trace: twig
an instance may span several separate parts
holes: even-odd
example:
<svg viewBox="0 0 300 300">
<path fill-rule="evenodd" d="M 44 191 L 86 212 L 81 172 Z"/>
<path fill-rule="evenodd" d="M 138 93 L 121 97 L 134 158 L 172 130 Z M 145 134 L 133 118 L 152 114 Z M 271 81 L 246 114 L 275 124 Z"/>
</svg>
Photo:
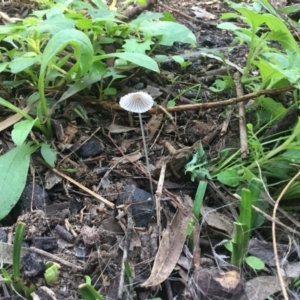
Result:
<svg viewBox="0 0 300 300">
<path fill-rule="evenodd" d="M 240 102 L 245 101 L 265 95 L 276 94 L 293 90 L 294 86 L 289 85 L 284 87 L 266 90 L 257 91 L 257 92 L 250 93 L 241 97 L 237 97 L 226 100 L 213 102 L 203 103 L 190 104 L 171 107 L 166 107 L 165 110 L 171 113 L 174 112 L 184 111 L 197 110 L 205 110 L 222 107 L 235 104 Z M 100 106 L 104 109 L 120 110 L 124 111 L 119 105 L 118 103 L 113 103 L 105 101 L 96 102 L 92 101 L 88 103 L 94 104 Z M 158 106 L 149 110 L 147 113 L 154 114 L 158 114 L 165 113 Z"/>
<path fill-rule="evenodd" d="M 125 270 L 125 263 L 127 260 L 128 255 L 128 251 L 130 246 L 133 230 L 134 224 L 134 222 L 132 218 L 131 212 L 128 212 L 127 215 L 127 221 L 128 221 L 124 244 L 123 253 L 122 264 L 120 274 L 119 286 L 118 291 L 118 300 L 122 300 L 123 299 L 122 295 L 123 295 L 124 282 Z"/>
<path fill-rule="evenodd" d="M 90 195 L 94 197 L 104 203 L 111 208 L 114 208 L 114 204 L 106 199 L 100 195 L 87 188 L 75 180 L 68 176 L 62 173 L 55 168 L 53 168 L 46 163 L 46 162 L 41 159 L 38 160 L 45 165 L 53 172 L 64 178 Z"/>
<path fill-rule="evenodd" d="M 242 159 L 246 159 L 248 157 L 249 153 L 247 137 L 246 120 L 245 113 L 245 109 L 244 102 L 239 102 L 239 121 L 240 139 L 241 157 Z M 240 82 L 240 73 L 236 72 L 234 75 L 234 80 L 236 88 L 236 92 L 238 97 L 242 97 L 243 95 L 243 89 Z"/>
<path fill-rule="evenodd" d="M 226 118 L 223 123 L 222 126 L 221 133 L 220 131 L 220 136 L 223 136 L 227 131 L 229 123 L 231 119 L 232 114 L 234 110 L 234 106 L 231 106 L 229 112 L 227 114 Z"/>
<path fill-rule="evenodd" d="M 188 19 L 189 19 L 194 22 L 199 22 L 203 23 L 203 21 L 199 20 L 194 17 L 188 15 L 179 10 L 172 8 L 162 3 L 162 1 L 160 1 L 159 5 L 166 9 L 166 10 L 175 12 L 176 13 Z"/>
<path fill-rule="evenodd" d="M 274 258 L 276 265 L 277 273 L 281 287 L 283 296 L 285 300 L 289 300 L 285 285 L 283 279 L 280 268 L 278 255 L 276 239 L 276 224 L 274 221 L 276 217 L 276 212 L 280 201 L 283 196 L 292 183 L 299 177 L 300 173 L 300 170 L 289 182 L 282 191 L 279 196 L 274 206 L 272 218 L 273 218 L 272 225 L 272 234 L 273 244 Z"/>
<path fill-rule="evenodd" d="M 167 164 L 163 164 L 161 168 L 159 180 L 157 186 L 156 195 L 155 193 L 156 205 L 157 224 L 159 232 L 159 241 L 161 238 L 161 215 L 160 200 L 162 193 L 163 186 L 165 177 L 166 165 Z"/>
<path fill-rule="evenodd" d="M 57 256 L 50 253 L 34 247 L 29 247 L 31 248 L 26 248 L 25 251 L 31 251 L 41 255 L 51 260 L 53 260 L 58 262 L 61 264 L 66 266 L 77 270 L 78 271 L 83 271 L 83 267 L 79 266 L 78 266 L 63 259 Z M 23 250 L 25 248 L 22 248 L 22 252 Z"/>
</svg>

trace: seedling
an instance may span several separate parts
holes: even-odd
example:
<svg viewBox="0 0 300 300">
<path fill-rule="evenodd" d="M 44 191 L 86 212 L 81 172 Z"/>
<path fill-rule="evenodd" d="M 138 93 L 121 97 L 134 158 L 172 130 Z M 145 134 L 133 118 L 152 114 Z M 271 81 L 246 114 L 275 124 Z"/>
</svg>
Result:
<svg viewBox="0 0 300 300">
<path fill-rule="evenodd" d="M 35 290 L 34 285 L 29 282 L 22 279 L 20 273 L 20 260 L 22 244 L 25 232 L 25 224 L 21 222 L 17 223 L 13 247 L 13 271 L 11 276 L 4 268 L 0 268 L 0 272 L 6 285 L 13 291 L 17 291 L 16 292 L 21 295 L 25 295 L 27 298 L 31 295 L 29 294 Z"/>
<path fill-rule="evenodd" d="M 96 291 L 91 284 L 91 279 L 89 276 L 85 276 L 86 282 L 87 283 L 80 284 L 78 288 L 80 293 L 84 300 L 105 300 L 105 298 Z"/>
</svg>

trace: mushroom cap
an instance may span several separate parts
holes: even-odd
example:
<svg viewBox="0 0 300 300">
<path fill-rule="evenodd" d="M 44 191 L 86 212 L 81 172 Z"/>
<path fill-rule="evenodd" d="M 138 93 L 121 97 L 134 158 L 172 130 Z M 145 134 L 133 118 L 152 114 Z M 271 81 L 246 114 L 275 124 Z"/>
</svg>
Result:
<svg viewBox="0 0 300 300">
<path fill-rule="evenodd" d="M 133 92 L 135 93 L 130 93 L 122 97 L 121 96 L 120 103 L 119 103 L 122 108 L 128 111 L 136 113 L 142 113 L 148 111 L 153 105 L 154 101 L 152 97 L 147 93 L 143 92 Z"/>
</svg>

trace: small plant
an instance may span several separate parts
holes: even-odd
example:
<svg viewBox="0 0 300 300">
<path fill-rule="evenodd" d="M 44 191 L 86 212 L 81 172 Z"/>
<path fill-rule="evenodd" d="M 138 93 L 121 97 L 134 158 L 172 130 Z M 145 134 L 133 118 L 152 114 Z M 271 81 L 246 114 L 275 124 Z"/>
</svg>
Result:
<svg viewBox="0 0 300 300">
<path fill-rule="evenodd" d="M 89 276 L 85 276 L 86 281 L 87 282 L 82 284 L 78 287 L 80 295 L 82 296 L 84 300 L 105 300 L 105 298 L 96 291 L 91 284 L 91 279 Z"/>
<path fill-rule="evenodd" d="M 253 269 L 260 270 L 264 268 L 264 264 L 259 258 L 251 256 L 246 257 L 246 252 L 247 254 L 251 231 L 253 227 L 253 210 L 252 206 L 253 200 L 258 200 L 253 198 L 249 189 L 242 189 L 239 219 L 235 223 L 235 236 L 227 247 L 232 253 L 231 258 L 231 264 L 240 267 L 244 261 Z M 257 185 L 260 185 L 259 181 L 257 181 Z"/>
<path fill-rule="evenodd" d="M 193 214 L 193 218 L 191 218 L 188 227 L 187 234 L 188 240 L 191 244 L 193 239 L 193 235 L 195 223 L 195 220 L 199 220 L 201 215 L 200 210 L 203 203 L 204 198 L 207 187 L 207 180 L 212 179 L 207 168 L 207 162 L 205 153 L 201 143 L 197 150 L 192 159 L 185 167 L 185 172 L 190 174 L 192 182 L 196 180 L 199 182 L 194 201 L 192 209 Z M 192 249 L 192 245 L 191 246 Z"/>
<path fill-rule="evenodd" d="M 44 276 L 45 280 L 48 285 L 54 285 L 58 283 L 59 279 L 60 271 L 59 271 L 61 267 L 60 265 L 54 262 L 47 262 L 45 267 L 46 267 L 45 273 Z"/>
<path fill-rule="evenodd" d="M 25 232 L 25 224 L 21 222 L 17 223 L 13 247 L 13 266 L 12 274 L 9 274 L 4 268 L 0 268 L 1 273 L 3 278 L 3 280 L 10 290 L 24 296 L 28 299 L 30 299 L 30 294 L 35 291 L 34 285 L 29 282 L 21 278 L 20 271 L 20 259 L 22 244 Z"/>
</svg>

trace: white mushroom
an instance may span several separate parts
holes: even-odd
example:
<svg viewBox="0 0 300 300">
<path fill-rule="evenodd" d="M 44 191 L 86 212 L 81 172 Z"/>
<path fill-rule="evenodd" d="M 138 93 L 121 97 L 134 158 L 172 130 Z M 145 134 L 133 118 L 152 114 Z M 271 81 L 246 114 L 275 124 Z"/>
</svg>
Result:
<svg viewBox="0 0 300 300">
<path fill-rule="evenodd" d="M 150 188 L 152 196 L 153 197 L 154 196 L 153 191 L 152 179 L 151 177 L 150 166 L 148 157 L 147 148 L 144 132 L 142 121 L 141 114 L 147 111 L 152 107 L 154 102 L 152 97 L 147 93 L 143 92 L 136 92 L 134 93 L 130 93 L 122 97 L 121 96 L 120 103 L 119 103 L 122 108 L 130 112 L 138 113 L 141 130 L 144 149 L 146 161 L 146 166 L 149 179 Z"/>
<path fill-rule="evenodd" d="M 120 98 L 120 106 L 124 109 L 131 112 L 138 113 L 143 113 L 147 111 L 152 107 L 154 102 L 152 97 L 147 93 L 143 92 L 137 92 L 133 93 L 130 93 Z"/>
</svg>

